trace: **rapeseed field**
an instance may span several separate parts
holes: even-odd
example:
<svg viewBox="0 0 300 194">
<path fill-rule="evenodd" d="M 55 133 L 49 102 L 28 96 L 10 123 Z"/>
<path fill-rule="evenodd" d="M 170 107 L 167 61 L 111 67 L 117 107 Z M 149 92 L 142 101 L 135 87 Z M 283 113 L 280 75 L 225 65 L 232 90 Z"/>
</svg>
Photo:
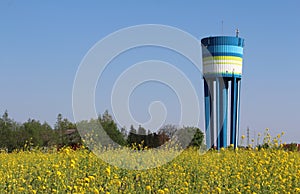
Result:
<svg viewBox="0 0 300 194">
<path fill-rule="evenodd" d="M 190 148 L 184 151 L 172 161 L 162 166 L 146 170 L 131 170 L 119 168 L 108 164 L 101 160 L 89 150 L 83 148 L 75 151 L 69 148 L 66 148 L 59 151 L 53 150 L 44 151 L 38 149 L 26 151 L 16 151 L 13 153 L 8 153 L 4 152 L 0 153 L 0 193 L 104 193 L 108 194 L 121 193 L 233 193 L 300 193 L 300 152 L 295 152 L 285 151 L 282 149 L 259 149 L 255 148 L 241 149 L 235 149 L 229 148 L 218 151 L 214 150 L 200 154 L 198 149 Z"/>
</svg>

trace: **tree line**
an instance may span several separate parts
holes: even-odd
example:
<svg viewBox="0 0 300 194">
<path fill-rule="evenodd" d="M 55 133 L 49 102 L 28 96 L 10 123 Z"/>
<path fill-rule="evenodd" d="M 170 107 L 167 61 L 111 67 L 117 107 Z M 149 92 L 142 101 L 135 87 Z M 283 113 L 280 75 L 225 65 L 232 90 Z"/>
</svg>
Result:
<svg viewBox="0 0 300 194">
<path fill-rule="evenodd" d="M 6 110 L 0 119 L 0 149 L 10 152 L 17 149 L 18 150 L 30 147 L 40 147 L 44 148 L 55 147 L 60 148 L 66 146 L 70 146 L 75 149 L 84 143 L 77 129 L 78 123 L 76 124 L 63 117 L 62 114 L 58 114 L 55 124 L 53 128 L 46 122 L 41 123 L 39 120 L 29 119 L 23 123 L 19 123 L 10 118 Z M 89 125 L 92 122 L 99 122 L 106 133 L 113 141 L 120 145 L 132 147 L 136 146 L 154 148 L 158 147 L 169 141 L 170 139 L 174 138 L 180 142 L 188 143 L 184 146 L 201 146 L 203 143 L 204 134 L 199 128 L 193 127 L 187 127 L 179 128 L 174 125 L 166 125 L 164 126 L 156 132 L 152 132 L 140 126 L 136 129 L 132 125 L 128 131 L 125 127 L 119 129 L 112 117 L 106 110 L 102 115 L 99 115 L 96 121 L 94 120 L 86 121 Z"/>
</svg>

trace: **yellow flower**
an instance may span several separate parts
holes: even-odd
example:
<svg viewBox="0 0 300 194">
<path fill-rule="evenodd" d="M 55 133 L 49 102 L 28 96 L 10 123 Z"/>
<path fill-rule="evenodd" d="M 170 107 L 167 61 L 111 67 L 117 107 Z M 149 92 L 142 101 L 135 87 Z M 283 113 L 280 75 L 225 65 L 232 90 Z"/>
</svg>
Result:
<svg viewBox="0 0 300 194">
<path fill-rule="evenodd" d="M 159 193 L 157 194 L 164 194 L 165 193 L 164 190 L 159 189 L 157 192 Z"/>
<path fill-rule="evenodd" d="M 104 188 L 100 186 L 100 190 L 99 188 L 100 192 L 104 192 Z"/>
<path fill-rule="evenodd" d="M 187 188 L 188 184 L 189 186 L 188 182 L 185 181 L 184 184 Z"/>
<path fill-rule="evenodd" d="M 19 191 L 21 192 L 25 190 L 24 187 L 19 187 Z"/>
<path fill-rule="evenodd" d="M 117 180 L 116 179 L 115 185 L 116 183 L 116 186 L 120 187 L 121 185 L 121 181 Z"/>
<path fill-rule="evenodd" d="M 167 194 L 172 193 L 252 193 L 262 193 L 268 190 L 279 193 L 300 193 L 300 186 L 292 182 L 300 177 L 300 156 L 298 152 L 288 152 L 281 149 L 274 149 L 276 144 L 283 146 L 279 139 L 270 136 L 264 141 L 271 140 L 270 148 L 260 149 L 251 143 L 254 149 L 241 149 L 235 152 L 233 148 L 228 149 L 221 148 L 225 152 L 209 151 L 202 155 L 198 154 L 198 149 L 188 148 L 182 152 L 172 161 L 162 166 L 142 171 L 134 170 L 128 170 L 111 166 L 99 159 L 93 154 L 85 150 L 70 150 L 68 157 L 64 151 L 57 152 L 53 150 L 49 153 L 43 153 L 38 150 L 29 152 L 18 151 L 9 154 L 0 148 L 0 159 L 1 163 L 0 174 L 0 183 L 5 183 L 6 188 L 0 187 L 0 193 L 8 192 L 13 193 L 54 193 L 92 193 L 96 194 L 115 193 L 144 193 L 148 194 L 161 193 Z M 147 151 L 148 157 L 141 160 L 138 158 L 139 165 L 149 165 L 149 168 L 155 162 L 164 162 L 164 157 L 178 153 L 177 151 L 170 148 L 153 151 L 150 147 Z M 108 150 L 111 148 L 105 148 L 109 155 L 109 159 L 121 165 L 122 164 L 130 165 L 138 159 L 135 156 L 125 160 L 119 159 L 125 156 L 121 153 L 128 153 L 128 151 L 120 147 L 115 150 Z M 74 164 L 74 170 L 69 166 Z M 139 154 L 137 150 L 133 152 Z M 244 183 L 247 178 L 247 184 Z"/>
<path fill-rule="evenodd" d="M 59 176 L 61 176 L 63 174 L 59 171 L 58 171 L 55 173 Z"/>
<path fill-rule="evenodd" d="M 283 148 L 283 144 L 280 144 L 280 148 Z"/>
<path fill-rule="evenodd" d="M 94 194 L 99 194 L 99 191 L 96 187 L 94 190 Z"/>
<path fill-rule="evenodd" d="M 151 186 L 147 185 L 146 188 L 147 191 L 151 191 Z"/>
<path fill-rule="evenodd" d="M 109 175 L 110 177 L 111 172 L 110 167 L 107 167 L 105 170 L 105 171 L 108 177 Z"/>
<path fill-rule="evenodd" d="M 279 133 L 277 136 L 278 140 L 281 136 Z"/>
</svg>

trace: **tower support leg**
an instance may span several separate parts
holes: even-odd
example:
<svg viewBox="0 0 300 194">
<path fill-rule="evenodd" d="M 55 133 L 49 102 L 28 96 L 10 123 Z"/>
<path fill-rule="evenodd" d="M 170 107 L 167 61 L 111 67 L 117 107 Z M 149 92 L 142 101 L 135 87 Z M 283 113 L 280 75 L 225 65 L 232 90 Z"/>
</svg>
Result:
<svg viewBox="0 0 300 194">
<path fill-rule="evenodd" d="M 220 148 L 220 144 L 221 144 L 220 139 L 221 133 L 220 135 L 221 129 L 220 118 L 221 112 L 220 107 L 221 109 L 220 104 L 220 92 L 221 88 L 220 83 L 220 78 L 217 78 L 216 81 L 216 127 L 217 143 L 217 147 L 218 151 Z"/>
<path fill-rule="evenodd" d="M 230 143 L 234 145 L 235 149 L 237 146 L 237 132 L 236 134 L 237 126 L 237 97 L 238 91 L 237 82 L 237 78 L 234 77 L 232 81 L 231 82 L 231 134 Z"/>
<path fill-rule="evenodd" d="M 226 147 L 227 145 L 227 119 L 228 111 L 228 81 L 227 79 L 223 79 L 223 82 L 221 82 L 220 87 L 220 108 L 220 121 L 219 119 L 221 129 L 220 132 L 220 147 Z"/>
<path fill-rule="evenodd" d="M 237 82 L 237 90 L 238 88 L 237 97 L 237 105 L 238 103 L 237 112 L 237 116 L 236 131 L 236 141 L 238 145 L 239 133 L 239 129 L 240 113 L 240 103 L 241 97 L 240 99 L 241 87 L 241 79 L 238 79 Z"/>
<path fill-rule="evenodd" d="M 211 105 L 210 108 L 211 112 L 210 119 L 210 138 L 211 148 L 215 148 L 216 147 L 215 136 L 215 113 L 214 115 L 215 111 L 215 99 L 214 97 L 215 93 L 214 82 L 212 79 L 211 82 L 209 82 L 210 95 L 211 99 L 210 104 Z"/>
<path fill-rule="evenodd" d="M 211 118 L 211 97 L 209 84 L 210 86 L 209 80 L 206 80 L 204 77 L 204 87 L 205 105 L 205 125 L 206 141 L 206 145 L 207 149 L 211 148 L 212 144 L 212 142 L 210 140 L 211 133 L 210 132 L 210 128 L 211 122 L 210 124 Z"/>
</svg>

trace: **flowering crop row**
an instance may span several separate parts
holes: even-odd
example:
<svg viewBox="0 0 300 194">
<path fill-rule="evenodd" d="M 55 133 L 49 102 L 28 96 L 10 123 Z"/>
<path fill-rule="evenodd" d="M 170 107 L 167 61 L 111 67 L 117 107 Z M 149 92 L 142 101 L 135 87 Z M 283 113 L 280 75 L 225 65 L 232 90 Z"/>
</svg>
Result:
<svg viewBox="0 0 300 194">
<path fill-rule="evenodd" d="M 187 149 L 179 156 L 171 162 L 159 167 L 143 171 L 122 169 L 110 165 L 102 161 L 93 154 L 85 149 L 74 151 L 68 148 L 58 152 L 43 153 L 39 151 L 30 151 L 11 153 L 0 153 L 0 193 L 300 193 L 300 156 L 299 152 L 289 152 L 282 150 L 268 149 L 270 150 L 239 150 L 223 149 L 220 151 L 210 151 L 204 154 L 200 155 L 198 150 L 194 149 Z"/>
</svg>

